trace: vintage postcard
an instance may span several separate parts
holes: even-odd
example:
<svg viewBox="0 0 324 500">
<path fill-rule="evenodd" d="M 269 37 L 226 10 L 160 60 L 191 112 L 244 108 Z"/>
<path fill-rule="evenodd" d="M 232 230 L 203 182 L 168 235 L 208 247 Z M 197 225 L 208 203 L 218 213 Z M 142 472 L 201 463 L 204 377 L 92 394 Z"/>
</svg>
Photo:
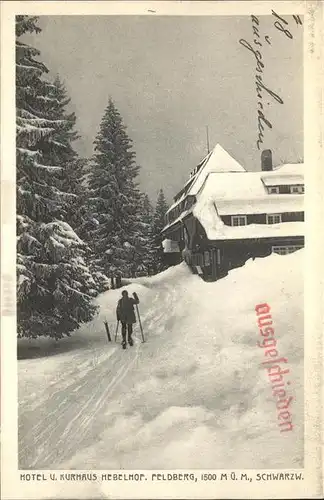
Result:
<svg viewBox="0 0 324 500">
<path fill-rule="evenodd" d="M 321 345 L 323 264 L 320 243 L 323 212 L 322 133 L 322 52 L 323 6 L 320 1 L 204 2 L 41 2 L 1 2 L 2 67 L 1 120 L 2 157 L 1 174 L 1 264 L 2 498 L 6 500 L 34 499 L 277 498 L 319 498 L 323 495 L 321 449 Z"/>
</svg>

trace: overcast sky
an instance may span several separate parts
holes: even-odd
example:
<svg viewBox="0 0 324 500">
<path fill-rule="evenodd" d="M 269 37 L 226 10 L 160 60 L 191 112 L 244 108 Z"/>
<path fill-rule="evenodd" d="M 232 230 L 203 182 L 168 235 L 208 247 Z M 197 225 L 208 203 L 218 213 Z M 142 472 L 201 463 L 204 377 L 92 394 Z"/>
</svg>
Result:
<svg viewBox="0 0 324 500">
<path fill-rule="evenodd" d="M 285 16 L 286 26 L 282 21 L 278 23 L 291 31 L 292 39 L 275 27 L 275 16 L 259 17 L 260 46 L 254 45 L 251 16 L 212 17 L 88 16 L 42 16 L 40 20 L 41 34 L 32 36 L 32 44 L 41 50 L 41 58 L 54 75 L 58 73 L 68 89 L 78 119 L 77 126 L 82 138 L 76 146 L 81 155 L 91 156 L 92 144 L 109 97 L 113 99 L 123 118 L 134 145 L 138 163 L 141 167 L 140 186 L 155 201 L 158 188 L 163 187 L 169 201 L 185 182 L 189 173 L 206 153 L 206 126 L 208 124 L 211 148 L 219 143 L 248 170 L 258 170 L 260 166 L 260 152 L 257 148 L 258 130 L 258 101 L 255 82 L 256 55 L 239 43 L 240 38 L 246 40 L 256 51 L 259 47 L 264 66 L 262 75 L 264 86 L 284 100 L 282 105 L 264 89 L 262 100 L 265 115 L 272 125 L 272 130 L 265 126 L 263 148 L 272 148 L 274 164 L 298 161 L 303 157 L 303 99 L 302 26 L 296 24 L 291 16 Z"/>
</svg>

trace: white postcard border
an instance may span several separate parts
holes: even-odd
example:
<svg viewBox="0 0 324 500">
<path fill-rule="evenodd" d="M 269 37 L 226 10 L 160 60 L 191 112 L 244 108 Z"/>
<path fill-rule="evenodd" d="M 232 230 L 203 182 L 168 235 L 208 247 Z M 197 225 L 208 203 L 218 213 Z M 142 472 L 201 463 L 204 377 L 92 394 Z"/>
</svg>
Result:
<svg viewBox="0 0 324 500">
<path fill-rule="evenodd" d="M 1 97 L 1 164 L 1 284 L 6 296 L 7 314 L 1 316 L 1 372 L 2 398 L 1 413 L 2 435 L 1 459 L 2 475 L 2 492 L 4 499 L 68 498 L 267 498 L 319 498 L 322 492 L 321 433 L 321 412 L 320 395 L 322 388 L 322 346 L 321 327 L 323 319 L 323 269 L 321 241 L 324 235 L 320 234 L 324 217 L 323 202 L 323 191 L 324 181 L 322 160 L 323 80 L 322 58 L 323 52 L 323 5 L 318 1 L 298 2 L 245 2 L 96 2 L 18 2 L 4 1 L 1 6 L 1 72 L 2 76 Z M 212 482 L 168 481 L 110 481 L 94 483 L 74 483 L 55 481 L 20 481 L 17 460 L 17 373 L 16 348 L 15 283 L 16 230 L 15 224 L 15 108 L 14 43 L 14 14 L 79 15 L 193 15 L 254 15 L 270 14 L 274 5 L 279 9 L 282 14 L 301 14 L 305 15 L 304 30 L 305 81 L 304 90 L 305 128 L 306 202 L 305 208 L 307 225 L 305 256 L 305 464 L 303 481 L 291 481 L 287 480 L 266 482 L 232 480 Z M 193 473 L 199 476 L 203 471 L 132 471 L 95 471 L 98 475 L 112 473 L 147 474 L 158 473 L 162 474 Z M 257 476 L 258 470 L 235 471 L 237 477 L 243 474 Z M 50 471 L 25 471 L 25 473 L 44 474 L 49 477 Z M 220 475 L 234 471 L 211 471 Z M 267 473 L 277 473 L 282 471 L 267 469 Z M 72 471 L 80 473 L 91 473 L 91 471 Z M 65 471 L 51 471 L 58 475 Z"/>
</svg>

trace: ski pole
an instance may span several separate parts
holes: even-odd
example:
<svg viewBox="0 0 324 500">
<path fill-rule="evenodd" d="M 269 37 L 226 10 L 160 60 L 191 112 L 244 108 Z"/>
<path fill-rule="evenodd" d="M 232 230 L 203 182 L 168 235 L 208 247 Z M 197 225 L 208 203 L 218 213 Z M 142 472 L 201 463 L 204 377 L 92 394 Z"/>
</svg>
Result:
<svg viewBox="0 0 324 500">
<path fill-rule="evenodd" d="M 115 343 L 117 340 L 117 336 L 119 324 L 119 320 L 118 319 L 117 323 L 115 335 Z"/>
<path fill-rule="evenodd" d="M 111 337 L 109 329 L 109 326 L 107 320 L 105 319 L 104 323 L 108 339 L 109 342 L 111 342 Z"/>
<path fill-rule="evenodd" d="M 141 330 L 142 340 L 143 344 L 145 341 L 143 331 L 142 325 L 140 317 L 138 305 L 136 303 L 135 306 L 136 304 L 136 309 L 138 317 L 140 328 Z"/>
</svg>

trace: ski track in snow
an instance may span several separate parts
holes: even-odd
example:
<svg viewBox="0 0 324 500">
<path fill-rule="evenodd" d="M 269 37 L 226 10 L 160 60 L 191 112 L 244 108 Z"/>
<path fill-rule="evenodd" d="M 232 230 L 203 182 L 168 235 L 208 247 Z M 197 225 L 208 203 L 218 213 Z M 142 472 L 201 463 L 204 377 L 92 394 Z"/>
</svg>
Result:
<svg viewBox="0 0 324 500">
<path fill-rule="evenodd" d="M 110 397 L 125 379 L 127 374 L 136 367 L 142 345 L 139 332 L 134 334 L 134 346 L 124 351 L 119 343 L 111 348 L 102 346 L 89 349 L 90 361 L 77 366 L 78 352 L 76 351 L 75 359 L 78 372 L 77 377 L 72 372 L 72 382 L 68 386 L 66 378 L 61 374 L 55 383 L 48 387 L 40 402 L 35 401 L 35 394 L 30 395 L 21 400 L 19 411 L 19 468 L 24 469 L 52 469 L 59 468 L 61 464 L 70 458 L 77 452 L 93 443 L 94 437 L 98 435 L 98 426 L 101 426 L 100 432 L 105 431 L 105 420 L 100 418 L 109 406 Z M 143 328 L 147 338 L 147 333 L 154 327 L 154 323 L 161 319 L 149 311 L 142 318 Z M 159 294 L 155 294 L 152 302 L 156 303 Z M 121 334 L 119 329 L 119 334 L 118 343 Z"/>
<path fill-rule="evenodd" d="M 92 424 L 97 415 L 109 402 L 109 397 L 133 367 L 137 359 L 140 343 L 136 342 L 134 351 L 121 352 L 121 348 L 115 348 L 113 354 L 108 351 L 106 359 L 85 374 L 82 378 L 65 389 L 57 387 L 48 399 L 37 406 L 32 408 L 21 409 L 19 431 L 20 439 L 19 463 L 22 468 L 54 468 L 62 461 L 66 459 L 82 446 L 83 441 L 91 442 L 91 436 Z M 33 414 L 38 416 L 34 421 Z M 35 421 L 31 428 L 29 425 Z"/>
<path fill-rule="evenodd" d="M 122 351 L 120 329 L 116 345 L 112 331 L 112 342 L 108 342 L 102 322 L 107 316 L 109 324 L 115 324 L 114 312 L 118 291 L 108 292 L 99 297 L 100 315 L 73 335 L 58 355 L 19 361 L 19 469 L 133 469 L 208 468 L 242 468 L 247 464 L 256 468 L 279 468 L 303 465 L 303 374 L 302 365 L 303 325 L 300 265 L 301 255 L 284 256 L 276 256 L 249 263 L 220 282 L 206 284 L 180 266 L 151 281 L 145 280 L 126 285 L 138 290 L 141 300 L 140 310 L 146 343 L 142 345 L 139 324 L 134 329 L 134 346 Z M 258 334 L 255 307 L 262 299 L 271 305 L 280 355 L 288 358 L 292 385 L 288 390 L 294 398 L 292 409 L 294 431 L 282 436 L 278 430 L 274 400 L 269 382 L 260 366 L 264 353 L 257 344 Z"/>
</svg>

